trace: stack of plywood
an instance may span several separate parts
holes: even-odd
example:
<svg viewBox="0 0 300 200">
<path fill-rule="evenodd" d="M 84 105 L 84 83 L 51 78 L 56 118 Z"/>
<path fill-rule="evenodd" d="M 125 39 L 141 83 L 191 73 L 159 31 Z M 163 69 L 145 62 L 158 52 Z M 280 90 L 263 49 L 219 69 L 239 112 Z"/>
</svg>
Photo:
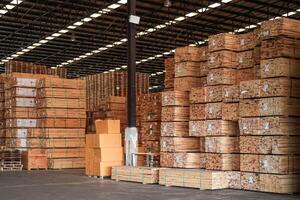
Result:
<svg viewBox="0 0 300 200">
<path fill-rule="evenodd" d="M 260 67 L 261 79 L 252 81 L 240 82 L 240 118 L 239 123 L 241 135 L 240 138 L 241 163 L 241 189 L 269 192 L 282 193 L 291 193 L 300 192 L 300 175 L 296 175 L 300 173 L 300 139 L 299 135 L 300 115 L 300 75 L 299 71 L 300 45 L 299 41 L 300 35 L 300 31 L 293 27 L 300 27 L 300 21 L 282 19 L 262 23 L 263 37 L 261 51 L 261 63 Z"/>
<path fill-rule="evenodd" d="M 147 167 L 141 167 L 121 166 L 115 166 L 117 167 L 112 167 L 112 177 L 111 177 L 113 180 L 122 181 L 139 182 L 145 184 L 151 184 L 158 183 L 159 177 L 159 168 Z"/>
<path fill-rule="evenodd" d="M 175 73 L 174 86 L 174 90 L 179 91 L 190 91 L 192 87 L 198 87 L 202 86 L 206 84 L 206 78 L 208 70 L 207 65 L 207 47 L 193 47 L 187 46 L 189 47 L 183 47 L 175 49 Z"/>
<path fill-rule="evenodd" d="M 161 102 L 161 93 L 152 93 L 150 94 L 140 95 L 138 99 L 139 99 L 139 107 L 140 105 L 139 112 L 139 116 L 141 120 L 140 129 L 140 141 L 142 149 L 142 152 L 147 153 L 155 153 L 159 154 L 160 150 L 160 139 L 161 133 L 160 135 L 161 125 L 161 111 L 162 113 L 161 107 L 162 103 Z M 159 166 L 159 158 L 156 162 L 155 166 Z"/>
<path fill-rule="evenodd" d="M 5 144 L 5 105 L 4 107 L 5 101 L 5 95 L 4 82 L 4 78 L 1 74 L 0 77 L 0 146 L 4 146 Z"/>
<path fill-rule="evenodd" d="M 112 167 L 117 166 L 123 166 L 123 156 L 122 137 L 120 131 L 120 120 L 96 120 L 95 125 L 96 123 L 96 134 L 86 134 L 85 163 L 85 171 L 86 175 L 91 176 L 95 176 L 104 177 L 111 176 Z"/>
<path fill-rule="evenodd" d="M 7 74 L 14 73 L 22 73 L 37 74 L 41 74 L 56 75 L 62 78 L 66 78 L 67 76 L 67 69 L 65 68 L 57 68 L 53 69 L 43 65 L 34 65 L 36 64 L 20 61 L 11 60 L 5 64 L 5 71 Z"/>
<path fill-rule="evenodd" d="M 203 146 L 200 142 L 199 138 L 193 137 L 189 137 L 188 133 L 189 119 L 189 92 L 183 91 L 168 91 L 162 93 L 162 109 L 161 138 L 161 156 L 160 165 L 163 167 L 193 168 L 198 168 L 200 165 L 200 157 L 198 152 L 200 152 Z"/>
<path fill-rule="evenodd" d="M 50 169 L 73 168 L 84 168 L 84 162 L 85 126 L 86 114 L 85 87 L 85 81 L 76 79 L 64 79 L 49 77 L 39 80 L 37 84 L 38 88 L 37 103 L 39 122 L 40 127 L 39 131 L 43 138 L 42 142 L 43 142 L 42 146 L 46 151 L 48 158 L 48 165 Z"/>
<path fill-rule="evenodd" d="M 166 58 L 164 62 L 165 66 L 165 78 L 164 83 L 165 87 L 165 91 L 172 90 L 174 89 L 174 85 L 175 69 L 175 62 L 174 58 L 168 58 L 167 60 Z"/>
</svg>

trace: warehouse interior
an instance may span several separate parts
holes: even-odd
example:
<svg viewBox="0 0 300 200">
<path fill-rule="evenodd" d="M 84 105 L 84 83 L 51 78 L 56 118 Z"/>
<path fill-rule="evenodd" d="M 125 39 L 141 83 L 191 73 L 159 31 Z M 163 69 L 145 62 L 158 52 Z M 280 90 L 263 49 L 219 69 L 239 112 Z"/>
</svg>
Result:
<svg viewBox="0 0 300 200">
<path fill-rule="evenodd" d="M 231 199 L 300 199 L 300 0 L 76 0 L 0 0 L 0 199 L 75 199 Z"/>
</svg>

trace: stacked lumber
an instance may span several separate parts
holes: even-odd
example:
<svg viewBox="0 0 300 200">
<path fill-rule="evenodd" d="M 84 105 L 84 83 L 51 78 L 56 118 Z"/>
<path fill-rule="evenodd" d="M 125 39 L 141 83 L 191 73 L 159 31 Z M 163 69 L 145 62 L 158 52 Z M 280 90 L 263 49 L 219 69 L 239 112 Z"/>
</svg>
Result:
<svg viewBox="0 0 300 200">
<path fill-rule="evenodd" d="M 160 150 L 160 139 L 161 133 L 160 135 L 161 126 L 162 98 L 162 93 L 149 93 L 151 94 L 146 94 L 138 96 L 138 104 L 139 106 L 138 111 L 140 122 L 140 132 L 139 143 L 141 144 L 142 152 L 139 153 L 152 153 L 159 154 Z M 155 157 L 154 166 L 159 166 L 159 157 Z"/>
<path fill-rule="evenodd" d="M 189 104 L 189 92 L 185 91 L 167 91 L 162 93 L 162 106 L 161 143 L 160 141 L 161 149 L 161 154 L 162 158 L 160 163 L 162 167 L 170 167 L 191 168 L 195 168 L 199 167 L 200 163 L 199 159 L 196 158 L 201 150 L 203 146 L 200 142 L 199 138 L 191 137 L 188 136 Z"/>
<path fill-rule="evenodd" d="M 84 80 L 86 80 L 87 100 L 87 111 L 97 111 L 103 100 L 104 99 L 111 96 L 116 96 L 127 97 L 127 72 L 123 71 L 115 71 L 117 72 L 102 73 L 83 77 Z M 137 96 L 141 94 L 145 94 L 148 93 L 149 83 L 149 75 L 142 73 L 136 73 L 136 92 Z"/>
<path fill-rule="evenodd" d="M 83 123 L 81 127 L 76 124 L 71 124 L 77 121 L 82 121 L 86 119 L 85 81 L 76 79 L 64 79 L 48 77 L 43 79 L 38 80 L 37 85 L 38 89 L 37 94 L 37 100 L 36 102 L 38 110 L 37 114 L 41 121 L 51 120 L 54 121 L 64 121 L 69 123 L 62 127 L 47 125 L 40 129 L 43 140 L 43 146 L 46 151 L 48 159 L 48 167 L 51 169 L 74 168 L 84 168 L 84 157 L 83 150 L 85 142 L 85 128 Z M 63 155 L 59 156 L 55 155 L 55 151 L 60 151 Z M 72 151 L 72 155 L 68 155 L 68 151 Z"/>
<path fill-rule="evenodd" d="M 20 61 L 10 60 L 9 62 L 5 63 L 5 72 L 6 74 L 15 73 L 22 73 L 37 74 L 41 74 L 56 75 L 62 78 L 66 78 L 67 76 L 67 69 L 65 68 L 58 68 L 52 69 L 54 68 L 48 68 L 47 66 L 41 65 L 36 65 L 32 63 Z"/>
<path fill-rule="evenodd" d="M 165 91 L 172 90 L 174 89 L 174 85 L 175 71 L 175 62 L 174 58 L 167 58 L 169 59 L 165 59 L 164 63 L 165 69 L 165 78 L 164 83 L 165 87 Z"/>
<path fill-rule="evenodd" d="M 4 107 L 5 101 L 5 97 L 4 80 L 5 80 L 4 76 L 0 75 L 0 146 L 4 146 L 5 144 L 5 136 L 6 138 L 5 131 L 5 105 Z"/>
<path fill-rule="evenodd" d="M 23 168 L 27 170 L 38 169 L 47 169 L 48 167 L 48 160 L 47 156 L 45 152 L 41 152 L 40 150 L 36 151 L 37 150 L 28 150 L 22 152 L 22 158 Z"/>
<path fill-rule="evenodd" d="M 0 171 L 21 171 L 23 167 L 23 166 L 21 163 L 21 154 L 20 150 L 14 149 L 1 148 L 0 151 Z"/>
<path fill-rule="evenodd" d="M 300 38 L 300 32 L 293 27 L 295 23 L 299 26 L 299 21 L 285 19 L 281 19 L 263 23 L 262 28 L 263 32 L 261 46 L 261 64 L 260 69 L 261 75 L 261 79 L 249 81 L 244 81 L 240 83 L 240 118 L 239 122 L 240 132 L 240 145 L 241 161 L 240 165 L 241 173 L 241 189 L 269 192 L 282 193 L 292 193 L 299 192 L 300 184 L 299 180 L 300 148 L 299 126 L 300 122 L 300 106 L 299 91 L 300 85 L 299 70 L 294 67 L 300 57 L 297 52 L 300 50 L 297 38 Z"/>
<path fill-rule="evenodd" d="M 208 70 L 207 61 L 208 57 L 207 56 L 208 51 L 207 47 L 194 47 L 186 46 L 188 47 L 183 47 L 175 49 L 175 71 L 174 86 L 174 90 L 181 91 L 189 91 L 193 87 L 198 87 L 202 86 L 206 84 L 206 78 Z"/>
<path fill-rule="evenodd" d="M 123 166 L 123 156 L 122 137 L 120 131 L 120 120 L 95 120 L 96 130 L 95 134 L 86 134 L 85 157 L 85 174 L 88 176 L 95 176 L 104 177 L 111 176 L 112 172 L 112 167 L 117 166 Z"/>
<path fill-rule="evenodd" d="M 117 167 L 112 167 L 112 174 L 111 178 L 114 180 L 120 181 L 124 181 L 137 182 L 145 184 L 153 184 L 158 183 L 159 177 L 159 168 L 145 167 L 140 167 L 122 166 L 115 166 Z"/>
<path fill-rule="evenodd" d="M 159 183 L 160 185 L 171 186 L 175 186 L 193 188 L 197 188 L 201 190 L 207 190 L 224 189 L 228 188 L 229 182 L 228 184 L 228 180 L 226 172 L 220 171 L 207 170 L 197 169 L 177 169 L 165 168 L 161 168 L 159 171 Z"/>
</svg>

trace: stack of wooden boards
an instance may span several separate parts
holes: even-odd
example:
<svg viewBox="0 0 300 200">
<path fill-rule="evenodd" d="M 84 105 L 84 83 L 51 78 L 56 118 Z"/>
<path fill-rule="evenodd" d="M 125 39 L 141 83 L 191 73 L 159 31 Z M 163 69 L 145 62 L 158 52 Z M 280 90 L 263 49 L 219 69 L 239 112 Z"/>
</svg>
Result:
<svg viewBox="0 0 300 200">
<path fill-rule="evenodd" d="M 24 73 L 37 74 L 41 74 L 56 75 L 62 78 L 66 78 L 67 76 L 67 69 L 65 68 L 48 68 L 47 66 L 41 65 L 36 65 L 32 63 L 24 62 L 20 61 L 10 60 L 9 62 L 5 63 L 5 73 L 8 74 L 16 72 L 14 73 Z"/>
<path fill-rule="evenodd" d="M 127 72 L 123 71 L 115 71 L 117 72 L 102 73 L 83 77 L 84 80 L 86 80 L 87 100 L 87 111 L 97 111 L 99 107 L 102 103 L 105 98 L 112 96 L 116 96 L 127 97 Z M 148 93 L 149 83 L 149 75 L 142 73 L 136 73 L 136 94 L 138 95 Z"/>
<path fill-rule="evenodd" d="M 87 134 L 86 137 L 85 159 L 86 157 L 85 166 L 85 172 L 87 176 L 95 176 L 104 177 L 111 176 L 111 170 L 113 166 L 122 166 L 124 162 L 123 157 L 122 137 L 120 131 L 120 120 L 95 120 L 96 130 L 96 134 Z"/>
<path fill-rule="evenodd" d="M 0 153 L 0 171 L 21 171 L 23 166 L 21 162 L 21 154 L 20 150 L 3 148 L 1 146 Z"/>
<path fill-rule="evenodd" d="M 165 68 L 165 72 L 164 87 L 165 85 L 164 90 L 166 91 L 170 90 L 174 90 L 174 85 L 175 71 L 174 71 L 175 69 L 174 64 L 175 66 L 175 62 L 174 58 L 167 58 L 169 59 L 165 59 L 164 64 Z"/>
<path fill-rule="evenodd" d="M 5 105 L 4 107 L 5 99 L 5 95 L 4 82 L 4 78 L 1 74 L 0 76 L 0 147 L 5 145 Z"/>
<path fill-rule="evenodd" d="M 139 109 L 138 109 L 137 113 L 139 113 L 140 124 L 139 135 L 140 135 L 139 142 L 141 144 L 142 150 L 141 152 L 146 153 L 159 153 L 160 151 L 160 142 L 161 116 L 161 93 L 153 93 L 149 94 L 139 95 L 138 100 Z M 156 161 L 155 166 L 159 166 L 159 156 Z"/>
<path fill-rule="evenodd" d="M 200 137 L 200 153 L 194 155 L 193 168 L 204 168 L 204 171 L 198 170 L 179 169 L 189 163 L 184 159 L 176 158 L 177 166 L 164 164 L 171 159 L 161 157 L 161 165 L 174 168 L 162 169 L 160 175 L 160 184 L 177 186 L 201 188 L 202 174 L 208 173 L 211 182 L 216 184 L 211 188 L 230 188 L 279 193 L 291 193 L 300 192 L 299 157 L 300 153 L 299 122 L 300 104 L 299 99 L 300 83 L 298 66 L 300 57 L 300 31 L 293 28 L 300 25 L 299 21 L 283 18 L 263 23 L 261 27 L 249 33 L 236 35 L 230 33 L 215 35 L 209 38 L 208 52 L 207 85 L 198 86 L 191 81 L 187 84 L 177 83 L 176 77 L 184 78 L 176 74 L 179 70 L 184 68 L 185 80 L 195 80 L 197 79 L 192 76 L 205 69 L 191 65 L 176 66 L 176 57 L 186 57 L 179 54 L 188 55 L 187 60 L 206 48 L 185 47 L 191 53 L 187 54 L 183 52 L 184 47 L 175 52 L 175 95 L 178 90 L 185 91 L 190 91 L 190 102 L 184 105 L 190 108 L 189 136 Z M 165 132 L 164 125 L 164 113 L 172 113 L 173 118 L 182 119 L 185 112 L 174 109 L 162 112 L 162 135 L 169 134 L 182 134 L 182 130 L 178 129 L 174 133 L 169 130 Z M 177 141 L 177 149 L 183 149 L 195 147 L 191 144 L 185 144 L 183 139 Z M 162 98 L 163 106 L 173 104 L 180 98 L 167 99 L 167 105 Z M 168 147 L 172 147 L 173 143 L 166 143 Z M 165 139 L 162 136 L 161 142 L 162 146 Z M 219 182 L 219 176 L 224 177 Z"/>
<path fill-rule="evenodd" d="M 85 125 L 86 121 L 85 81 L 81 80 L 62 79 L 52 75 L 11 73 L 5 76 L 5 99 L 6 139 L 6 146 L 23 150 L 28 152 L 23 155 L 26 169 L 43 168 L 59 169 L 64 168 L 84 168 L 84 162 Z M 33 163 L 28 165 L 25 163 Z"/>
</svg>

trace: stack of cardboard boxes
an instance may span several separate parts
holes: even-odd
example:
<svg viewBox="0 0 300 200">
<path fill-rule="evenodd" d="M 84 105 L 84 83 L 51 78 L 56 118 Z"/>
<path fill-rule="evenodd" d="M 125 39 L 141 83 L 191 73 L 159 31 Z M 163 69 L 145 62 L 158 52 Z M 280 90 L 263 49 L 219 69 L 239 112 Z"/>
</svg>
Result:
<svg viewBox="0 0 300 200">
<path fill-rule="evenodd" d="M 123 165 L 123 156 L 122 137 L 120 131 L 120 120 L 96 120 L 95 122 L 96 130 L 96 134 L 87 134 L 86 137 L 86 175 L 91 176 L 98 176 L 102 177 L 111 176 L 111 168 L 114 166 L 119 166 Z"/>
</svg>

